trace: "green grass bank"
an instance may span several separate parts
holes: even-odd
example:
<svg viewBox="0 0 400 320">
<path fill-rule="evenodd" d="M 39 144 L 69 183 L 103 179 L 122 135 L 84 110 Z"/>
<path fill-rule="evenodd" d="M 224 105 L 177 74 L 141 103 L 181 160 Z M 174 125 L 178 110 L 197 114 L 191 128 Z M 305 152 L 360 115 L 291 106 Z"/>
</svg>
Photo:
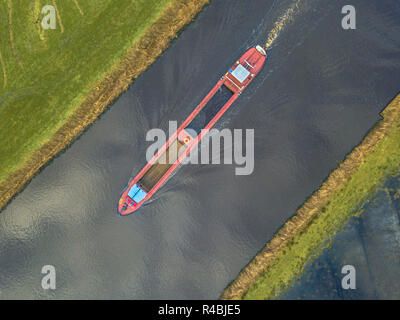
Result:
<svg viewBox="0 0 400 320">
<path fill-rule="evenodd" d="M 400 94 L 382 112 L 383 119 L 379 121 L 363 140 L 329 176 L 319 189 L 298 210 L 295 216 L 289 219 L 252 261 L 243 269 L 235 281 L 229 285 L 222 295 L 221 299 L 272 299 L 277 297 L 292 285 L 294 280 L 302 274 L 306 265 L 319 255 L 324 248 L 328 247 L 333 236 L 342 229 L 350 217 L 361 213 L 362 205 L 371 194 L 391 176 L 399 174 L 400 170 Z"/>
<path fill-rule="evenodd" d="M 182 28 L 194 18 L 209 0 L 81 0 L 59 1 L 53 0 L 19 1 L 5 0 L 0 2 L 0 73 L 0 209 L 33 177 L 44 164 L 65 147 L 103 112 L 105 108 L 123 92 L 141 73 L 147 69 L 168 46 Z M 45 5 L 52 5 L 56 15 L 56 29 L 44 29 L 41 23 L 46 14 L 41 12 Z"/>
</svg>

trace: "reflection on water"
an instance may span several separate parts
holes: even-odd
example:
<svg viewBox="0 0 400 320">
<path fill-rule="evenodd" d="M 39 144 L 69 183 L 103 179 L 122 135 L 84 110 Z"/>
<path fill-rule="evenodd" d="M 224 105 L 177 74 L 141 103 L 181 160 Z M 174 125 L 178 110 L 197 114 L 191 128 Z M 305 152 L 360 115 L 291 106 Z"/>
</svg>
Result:
<svg viewBox="0 0 400 320">
<path fill-rule="evenodd" d="M 400 299 L 400 225 L 399 221 L 400 203 L 400 176 L 388 180 L 383 188 L 368 200 L 364 207 L 364 213 L 358 218 L 352 218 L 344 230 L 334 237 L 332 247 L 324 252 L 306 271 L 299 280 L 285 295 L 285 299 Z M 341 272 L 343 265 L 354 265 L 356 272 L 356 290 L 342 290 L 341 280 L 344 276 Z"/>
<path fill-rule="evenodd" d="M 350 150 L 356 145 L 379 118 L 378 113 L 397 93 L 400 80 L 400 62 L 394 52 L 400 45 L 400 4 L 394 0 L 382 3 L 357 0 L 352 3 L 359 11 L 357 30 L 345 31 L 341 28 L 341 8 L 346 1 L 314 1 L 300 8 L 279 35 L 270 50 L 266 66 L 219 122 L 217 128 L 255 129 L 255 169 L 251 176 L 234 176 L 234 165 L 184 165 L 155 196 L 151 203 L 130 217 L 118 217 L 115 208 L 121 192 L 131 175 L 137 173 L 145 164 L 145 134 L 151 128 L 167 129 L 169 120 L 183 121 L 233 62 L 251 45 L 263 43 L 279 17 L 297 1 L 222 1 L 216 0 L 191 24 L 153 66 L 76 142 L 42 171 L 0 214 L 0 298 L 138 298 L 217 298 L 222 291 L 273 234 Z M 54 292 L 41 290 L 41 267 L 48 264 L 54 265 L 57 272 L 57 288 Z"/>
</svg>

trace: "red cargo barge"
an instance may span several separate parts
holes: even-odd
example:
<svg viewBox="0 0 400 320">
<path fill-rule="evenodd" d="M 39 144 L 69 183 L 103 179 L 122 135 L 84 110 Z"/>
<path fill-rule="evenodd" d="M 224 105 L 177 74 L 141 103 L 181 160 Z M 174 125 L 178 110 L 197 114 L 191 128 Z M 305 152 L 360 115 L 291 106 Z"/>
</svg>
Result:
<svg viewBox="0 0 400 320">
<path fill-rule="evenodd" d="M 118 213 L 121 215 L 128 215 L 139 209 L 144 203 L 148 201 L 170 176 L 190 153 L 193 148 L 199 143 L 206 131 L 213 127 L 218 120 L 227 110 L 259 72 L 262 68 L 266 60 L 266 54 L 265 49 L 260 46 L 256 46 L 251 48 L 245 52 L 235 64 L 228 70 L 194 110 L 180 126 L 177 130 L 139 173 L 128 185 L 124 190 L 120 198 L 118 205 Z M 191 135 L 185 129 L 193 129 L 198 133 L 195 137 Z M 206 124 L 199 124 L 199 118 L 202 118 L 206 117 Z M 216 110 L 212 110 L 211 105 L 217 105 Z M 176 152 L 168 152 L 173 147 Z"/>
</svg>

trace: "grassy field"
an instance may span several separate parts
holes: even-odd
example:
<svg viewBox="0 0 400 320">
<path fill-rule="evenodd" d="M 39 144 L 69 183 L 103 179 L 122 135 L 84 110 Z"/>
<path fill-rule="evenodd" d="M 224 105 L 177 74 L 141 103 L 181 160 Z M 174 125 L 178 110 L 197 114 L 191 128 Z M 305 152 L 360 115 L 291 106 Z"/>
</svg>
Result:
<svg viewBox="0 0 400 320">
<path fill-rule="evenodd" d="M 103 112 L 140 74 L 146 70 L 169 45 L 187 23 L 191 22 L 209 0 L 65 0 L 61 1 L 47 0 L 24 1 L 20 0 L 2 0 L 0 4 L 0 209 L 37 173 L 40 168 L 65 147 Z M 45 15 L 41 12 L 44 5 L 51 5 L 55 8 L 56 18 L 56 29 L 43 29 L 41 23 Z"/>
<path fill-rule="evenodd" d="M 383 113 L 383 117 L 364 139 L 362 143 L 351 152 L 342 163 L 328 178 L 317 192 L 307 200 L 294 217 L 290 219 L 265 247 L 241 273 L 238 277 L 225 291 L 222 296 L 223 299 L 267 299 L 276 298 L 290 286 L 296 278 L 301 275 L 307 263 L 311 262 L 325 248 L 329 246 L 330 239 L 341 230 L 350 217 L 361 213 L 362 205 L 371 194 L 391 176 L 399 174 L 400 170 L 400 94 L 386 108 Z"/>
<path fill-rule="evenodd" d="M 126 52 L 139 37 L 169 0 L 144 0 L 126 1 L 101 0 L 49 1 L 40 0 L 32 1 L 16 1 L 6 0 L 0 2 L 0 28 L 2 71 L 0 78 L 0 183 L 6 179 L 9 174 L 21 166 L 30 156 L 36 150 L 52 137 L 56 131 L 74 111 L 88 93 L 96 84 Z M 42 14 L 40 9 L 48 3 L 57 8 L 57 26 L 55 30 L 46 30 L 41 27 Z"/>
</svg>

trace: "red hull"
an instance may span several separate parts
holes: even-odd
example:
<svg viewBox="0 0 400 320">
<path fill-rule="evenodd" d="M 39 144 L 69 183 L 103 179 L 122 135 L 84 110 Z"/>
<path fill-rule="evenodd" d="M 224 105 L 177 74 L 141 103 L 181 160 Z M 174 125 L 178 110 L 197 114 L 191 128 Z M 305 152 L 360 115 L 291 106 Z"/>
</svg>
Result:
<svg viewBox="0 0 400 320">
<path fill-rule="evenodd" d="M 213 127 L 216 123 L 260 71 L 266 60 L 265 50 L 258 46 L 248 49 L 231 68 L 228 72 L 225 73 L 217 83 L 165 144 L 138 174 L 129 184 L 125 189 L 120 198 L 118 205 L 118 213 L 121 215 L 128 215 L 139 209 L 144 203 L 150 199 L 190 153 L 193 148 L 199 143 L 205 133 L 202 130 L 195 139 L 184 130 L 206 105 L 215 94 L 222 86 L 226 86 L 233 94 L 226 103 L 222 106 L 218 112 L 208 123 L 204 128 L 205 132 Z M 149 170 L 154 166 L 159 159 L 172 143 L 185 146 L 183 152 L 179 154 L 173 164 L 169 166 L 159 179 L 147 190 L 142 182 L 146 180 L 146 174 L 151 175 Z"/>
</svg>

